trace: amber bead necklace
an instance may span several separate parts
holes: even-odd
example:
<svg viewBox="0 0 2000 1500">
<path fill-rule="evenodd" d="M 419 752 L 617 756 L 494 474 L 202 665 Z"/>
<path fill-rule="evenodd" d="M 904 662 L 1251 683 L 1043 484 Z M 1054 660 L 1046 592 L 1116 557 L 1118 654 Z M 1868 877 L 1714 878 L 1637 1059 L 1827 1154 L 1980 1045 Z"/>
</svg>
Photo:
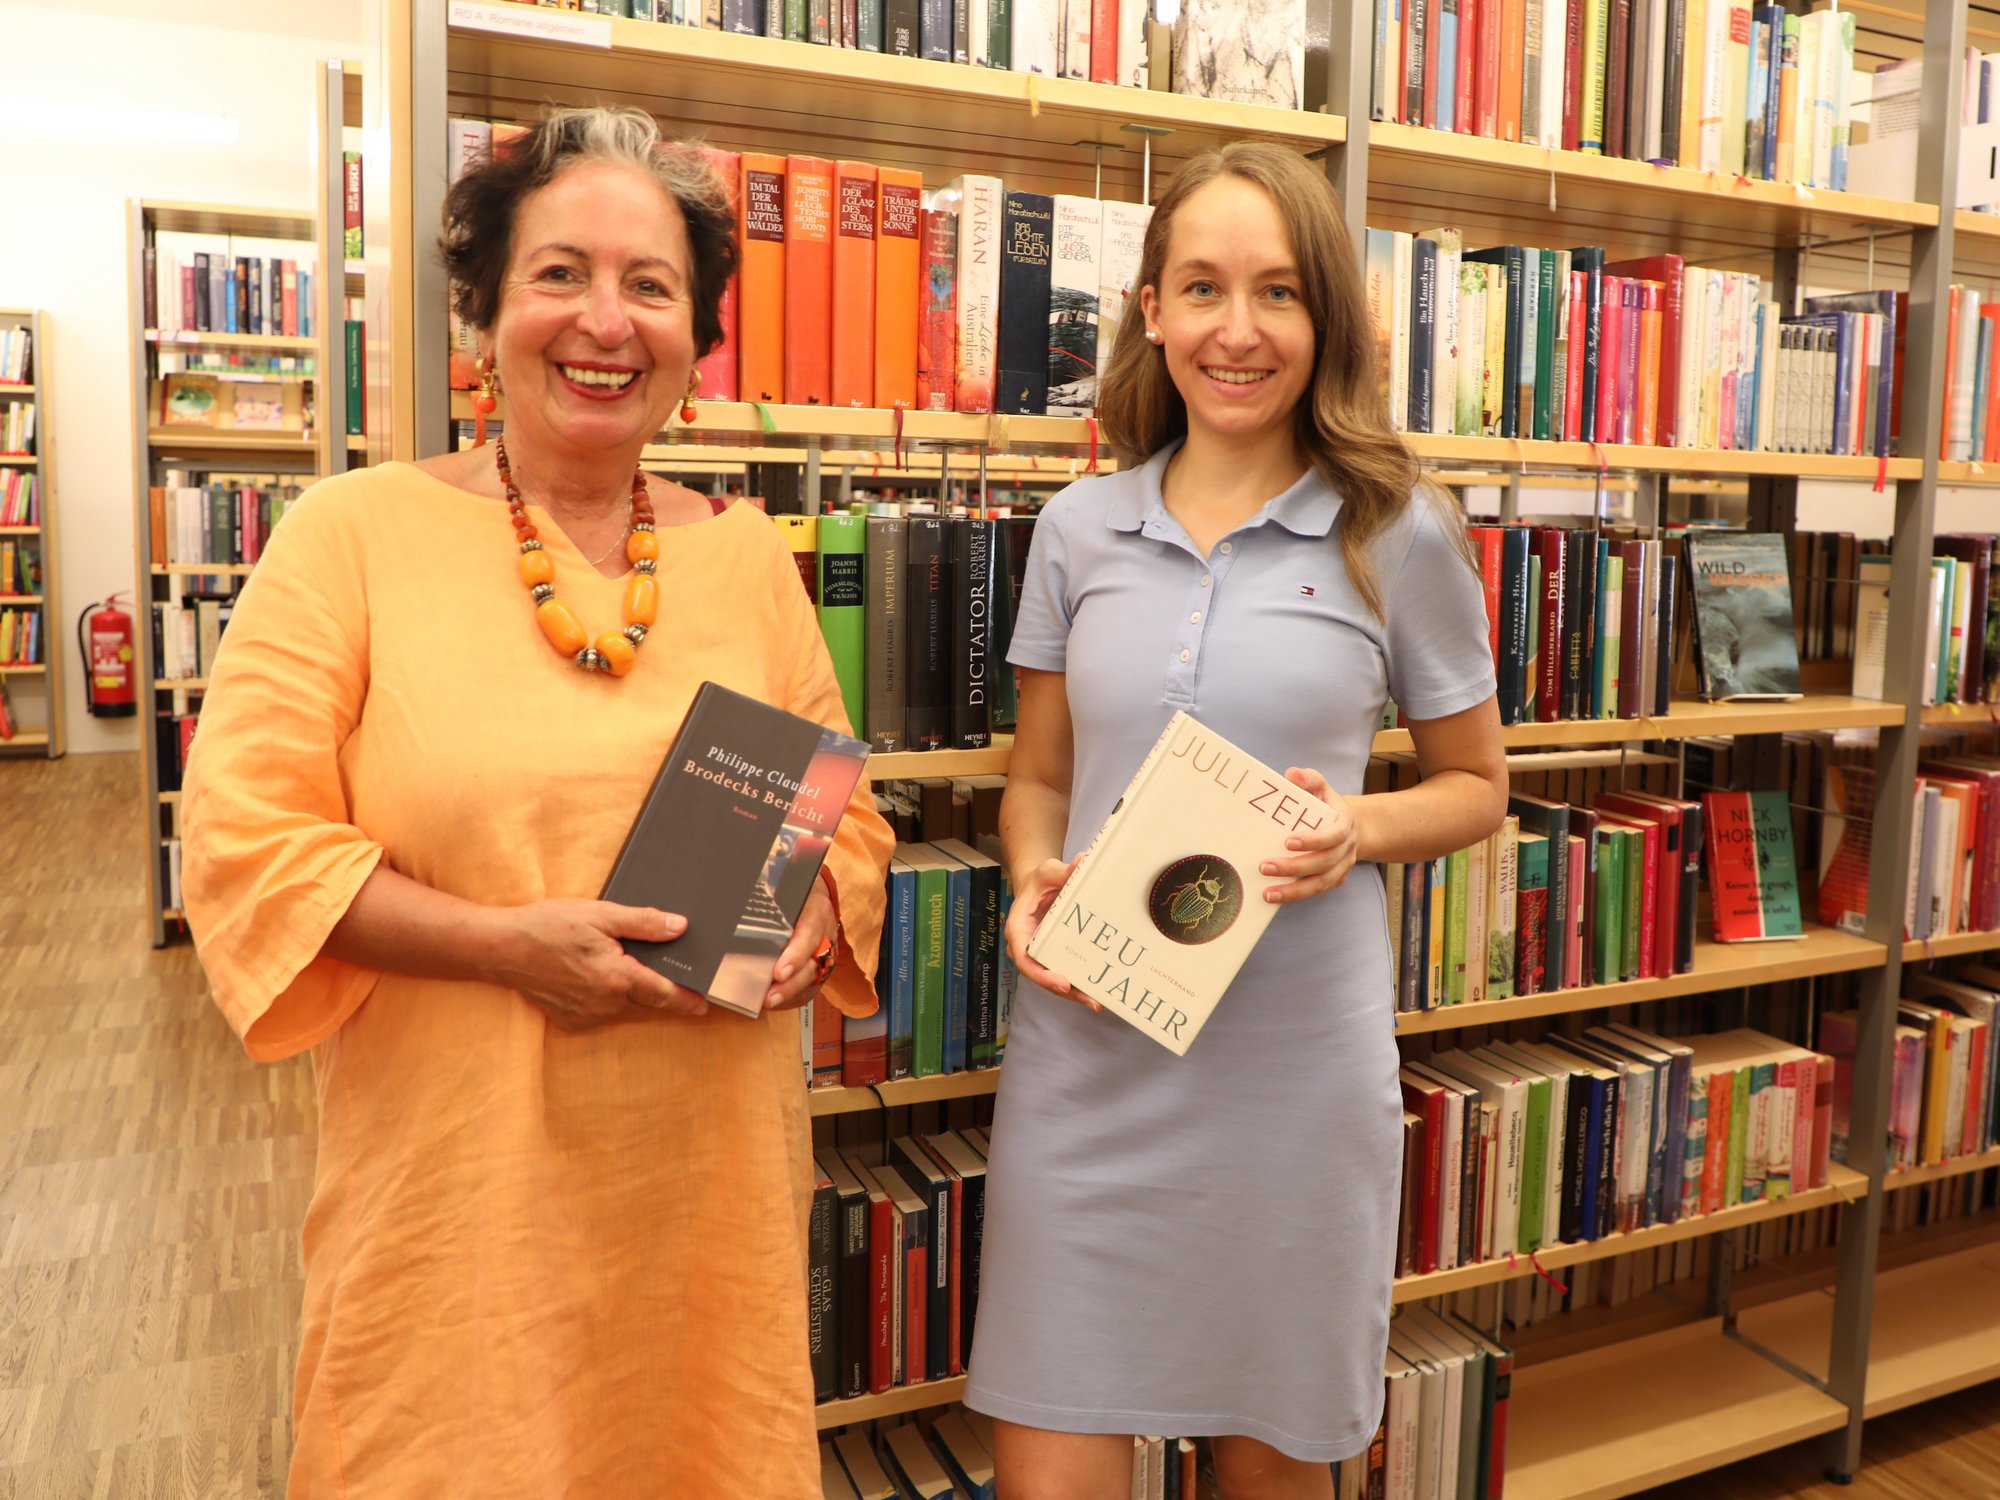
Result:
<svg viewBox="0 0 2000 1500">
<path fill-rule="evenodd" d="M 605 672 L 614 677 L 626 676 L 636 663 L 636 648 L 643 643 L 656 618 L 659 594 L 656 574 L 659 546 L 644 471 L 635 472 L 632 489 L 632 514 L 624 549 L 633 569 L 623 596 L 623 630 L 603 632 L 592 642 L 572 609 L 555 595 L 555 564 L 543 547 L 511 473 L 503 439 L 495 439 L 496 466 L 519 545 L 518 573 L 535 601 L 537 622 L 554 649 L 586 670 Z"/>
</svg>

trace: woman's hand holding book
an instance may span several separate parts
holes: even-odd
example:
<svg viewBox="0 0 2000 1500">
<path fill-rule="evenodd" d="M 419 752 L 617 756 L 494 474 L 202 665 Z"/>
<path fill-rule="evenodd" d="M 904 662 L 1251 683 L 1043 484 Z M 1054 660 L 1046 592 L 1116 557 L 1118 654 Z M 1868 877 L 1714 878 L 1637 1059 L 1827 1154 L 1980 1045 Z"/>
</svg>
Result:
<svg viewBox="0 0 2000 1500">
<path fill-rule="evenodd" d="M 1334 793 L 1322 775 L 1314 769 L 1292 767 L 1285 772 L 1287 780 L 1328 804 L 1333 814 L 1317 829 L 1301 828 L 1286 839 L 1287 855 L 1260 863 L 1260 874 L 1287 878 L 1285 883 L 1265 888 L 1265 900 L 1284 905 L 1332 890 L 1343 883 L 1357 861 L 1360 844 L 1357 800 Z"/>
<path fill-rule="evenodd" d="M 597 900 L 562 898 L 534 902 L 505 912 L 507 937 L 497 945 L 491 961 L 491 979 L 517 990 L 562 1030 L 579 1030 L 650 1014 L 702 1015 L 710 1008 L 704 996 L 665 979 L 628 954 L 620 944 L 621 937 L 656 942 L 672 941 L 686 930 L 686 919 L 676 914 Z"/>
<path fill-rule="evenodd" d="M 1042 919 L 1078 863 L 1079 858 L 1068 861 L 1049 859 L 1038 864 L 1017 887 L 1006 925 L 1006 944 L 1021 976 L 1056 995 L 1068 998 L 1097 1012 L 1105 1007 L 1075 991 L 1068 980 L 1029 957 L 1027 949 Z"/>
</svg>

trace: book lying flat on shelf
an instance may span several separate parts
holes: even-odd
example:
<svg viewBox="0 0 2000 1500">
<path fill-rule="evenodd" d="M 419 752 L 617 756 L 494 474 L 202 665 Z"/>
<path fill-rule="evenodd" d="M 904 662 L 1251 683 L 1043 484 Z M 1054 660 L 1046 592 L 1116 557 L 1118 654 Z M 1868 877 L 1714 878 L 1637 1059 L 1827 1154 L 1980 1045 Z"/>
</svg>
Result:
<svg viewBox="0 0 2000 1500">
<path fill-rule="evenodd" d="M 1277 910 L 1262 897 L 1269 880 L 1258 875 L 1262 860 L 1284 856 L 1287 837 L 1322 827 L 1332 809 L 1183 712 L 1175 713 L 1040 923 L 1028 954 L 1179 1056 L 1185 1054 Z"/>
<path fill-rule="evenodd" d="M 866 744 L 710 682 L 702 684 L 604 886 L 602 899 L 678 913 L 689 923 L 683 936 L 665 944 L 626 940 L 627 951 L 661 975 L 743 1015 L 760 1015 L 777 960 L 786 945 L 867 759 Z"/>
</svg>

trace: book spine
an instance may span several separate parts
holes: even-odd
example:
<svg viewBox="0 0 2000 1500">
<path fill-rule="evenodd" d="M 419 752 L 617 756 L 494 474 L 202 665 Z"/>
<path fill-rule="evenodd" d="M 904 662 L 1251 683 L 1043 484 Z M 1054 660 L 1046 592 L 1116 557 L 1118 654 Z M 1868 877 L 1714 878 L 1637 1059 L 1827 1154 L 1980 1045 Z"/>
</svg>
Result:
<svg viewBox="0 0 2000 1500">
<path fill-rule="evenodd" d="M 863 697 L 866 736 L 873 751 L 896 752 L 906 748 L 906 585 L 905 521 L 902 517 L 874 516 L 867 518 L 865 550 L 866 682 Z"/>
<path fill-rule="evenodd" d="M 831 404 L 841 407 L 868 407 L 874 404 L 875 367 L 875 306 L 878 206 L 877 169 L 869 163 L 840 161 L 835 171 L 831 321 Z"/>
<path fill-rule="evenodd" d="M 834 251 L 834 170 L 831 161 L 811 156 L 790 156 L 786 165 L 785 226 L 784 399 L 788 404 L 825 406 L 831 404 L 832 330 L 831 304 Z"/>
<path fill-rule="evenodd" d="M 953 409 L 958 369 L 957 277 L 958 213 L 952 208 L 936 205 L 924 208 L 921 253 L 925 272 L 920 293 L 921 321 L 917 351 L 916 384 L 917 408 L 929 411 L 949 411 Z"/>
<path fill-rule="evenodd" d="M 997 178 L 969 175 L 958 180 L 962 186 L 958 232 L 956 290 L 958 314 L 957 374 L 953 409 L 961 413 L 982 414 L 994 411 L 1000 285 L 1001 189 Z"/>
<path fill-rule="evenodd" d="M 835 1282 L 837 1259 L 836 1223 L 837 1193 L 831 1181 L 820 1175 L 811 1202 L 808 1227 L 808 1349 L 816 1403 L 831 1400 L 837 1395 Z"/>
<path fill-rule="evenodd" d="M 867 518 L 859 515 L 828 515 L 817 518 L 817 549 L 819 568 L 818 620 L 836 673 L 849 730 L 863 725 L 863 688 L 865 669 L 866 614 L 864 584 Z"/>
<path fill-rule="evenodd" d="M 997 357 L 996 411 L 1043 415 L 1049 400 L 1051 274 L 1054 204 L 1048 195 L 1009 191 L 1002 194 Z"/>
<path fill-rule="evenodd" d="M 959 518 L 950 522 L 953 550 L 952 669 L 952 744 L 959 749 L 983 748 L 991 743 L 991 702 L 990 683 L 993 661 L 990 650 L 993 521 Z"/>
<path fill-rule="evenodd" d="M 1101 275 L 1102 216 L 1099 200 L 1066 195 L 1053 198 L 1048 309 L 1046 382 L 1048 415 L 1086 414 L 1094 407 L 1097 387 L 1098 306 Z M 1003 294 L 1003 316 L 1008 311 Z"/>
<path fill-rule="evenodd" d="M 921 175 L 913 170 L 883 167 L 878 174 L 874 244 L 873 339 L 872 405 L 884 409 L 910 409 L 917 404 L 918 342 L 923 291 L 921 274 L 923 221 Z"/>
<path fill-rule="evenodd" d="M 944 749 L 951 726 L 949 699 L 951 687 L 951 579 L 944 520 L 936 516 L 914 515 L 908 518 L 906 535 L 907 581 L 905 599 L 909 628 L 907 636 L 908 699 L 907 734 L 909 748 L 919 750 Z"/>
<path fill-rule="evenodd" d="M 739 241 L 741 260 L 739 271 L 739 391 L 742 399 L 770 403 L 783 402 L 786 341 L 786 165 L 784 157 L 745 152 L 741 158 Z"/>
</svg>

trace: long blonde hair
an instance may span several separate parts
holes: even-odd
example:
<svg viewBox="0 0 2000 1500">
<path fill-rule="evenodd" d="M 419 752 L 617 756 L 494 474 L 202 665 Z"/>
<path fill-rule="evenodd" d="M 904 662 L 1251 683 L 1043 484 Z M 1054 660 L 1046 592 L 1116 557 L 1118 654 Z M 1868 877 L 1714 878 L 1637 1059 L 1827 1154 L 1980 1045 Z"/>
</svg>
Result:
<svg viewBox="0 0 2000 1500">
<path fill-rule="evenodd" d="M 1371 611 L 1380 619 L 1384 610 L 1371 545 L 1421 490 L 1439 511 L 1468 565 L 1472 560 L 1459 507 L 1420 474 L 1416 458 L 1391 426 L 1378 377 L 1373 333 L 1356 256 L 1330 186 L 1315 168 L 1290 149 L 1262 142 L 1241 142 L 1195 157 L 1181 168 L 1155 208 L 1144 239 L 1130 310 L 1121 322 L 1100 386 L 1099 415 L 1107 438 L 1123 462 L 1141 462 L 1188 431 L 1187 406 L 1168 373 L 1163 351 L 1144 338 L 1144 320 L 1135 314 L 1138 288 L 1159 286 L 1176 212 L 1196 190 L 1223 176 L 1236 176 L 1266 191 L 1289 230 L 1316 339 L 1315 367 L 1306 394 L 1294 410 L 1295 445 L 1322 480 L 1343 496 L 1338 533 L 1347 572 Z"/>
</svg>

